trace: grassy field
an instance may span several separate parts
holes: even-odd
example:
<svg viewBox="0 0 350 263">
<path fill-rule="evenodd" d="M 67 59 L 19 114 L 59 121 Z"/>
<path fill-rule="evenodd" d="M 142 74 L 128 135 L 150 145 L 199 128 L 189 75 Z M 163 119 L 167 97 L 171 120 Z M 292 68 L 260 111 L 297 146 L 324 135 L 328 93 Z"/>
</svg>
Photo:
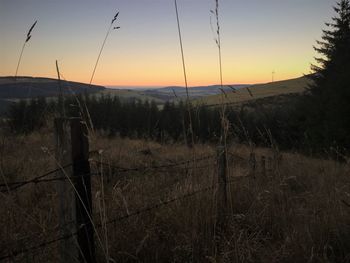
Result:
<svg viewBox="0 0 350 263">
<path fill-rule="evenodd" d="M 98 262 L 107 262 L 106 258 L 110 258 L 110 262 L 348 262 L 350 258 L 350 229 L 349 225 L 350 207 L 350 184 L 348 163 L 340 163 L 330 160 L 322 160 L 291 153 L 282 153 L 273 148 L 253 148 L 243 145 L 232 144 L 228 146 L 228 202 L 225 230 L 220 236 L 216 235 L 217 223 L 217 169 L 215 157 L 216 145 L 202 144 L 190 149 L 181 144 L 161 144 L 151 141 L 116 138 L 112 139 L 96 134 L 90 140 L 90 161 L 93 173 L 101 173 L 92 177 L 93 214 L 94 224 L 106 226 L 96 230 L 95 239 Z M 29 184 L 12 191 L 2 187 L 0 229 L 0 257 L 41 243 L 59 237 L 57 182 Z M 27 180 L 55 168 L 53 134 L 49 129 L 23 137 L 17 137 L 1 135 L 0 142 L 1 183 Z M 16 262 L 58 262 L 58 242 L 12 258 Z M 252 171 L 249 161 L 250 152 L 254 152 L 258 161 L 256 171 Z M 198 159 L 205 155 L 208 159 L 171 167 L 171 164 Z M 148 210 L 144 209 L 174 198 L 179 200 Z M 186 198 L 181 197 L 209 186 L 215 187 Z M 119 172 L 121 168 L 126 169 L 135 167 L 149 167 L 138 171 Z M 261 156 L 266 157 L 266 168 L 261 165 Z M 114 218 L 120 219 L 111 224 L 105 223 Z"/>
<path fill-rule="evenodd" d="M 238 104 L 252 100 L 280 95 L 300 93 L 304 92 L 310 82 L 310 80 L 305 77 L 299 78 L 273 82 L 270 83 L 253 85 L 248 88 L 242 88 L 235 91 L 226 92 L 223 97 L 223 103 Z M 199 104 L 211 105 L 220 104 L 222 101 L 222 95 L 217 95 L 213 96 L 208 96 L 194 101 Z"/>
</svg>

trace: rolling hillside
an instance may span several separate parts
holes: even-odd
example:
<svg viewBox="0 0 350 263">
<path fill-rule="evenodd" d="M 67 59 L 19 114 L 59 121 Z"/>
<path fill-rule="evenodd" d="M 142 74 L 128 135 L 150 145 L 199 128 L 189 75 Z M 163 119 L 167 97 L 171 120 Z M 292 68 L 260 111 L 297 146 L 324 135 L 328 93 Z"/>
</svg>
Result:
<svg viewBox="0 0 350 263">
<path fill-rule="evenodd" d="M 34 77 L 17 77 L 16 81 L 14 77 L 0 77 L 0 114 L 4 113 L 12 103 L 21 99 L 27 99 L 41 97 L 52 98 L 58 96 L 59 92 L 59 87 L 57 79 Z M 123 99 L 136 99 L 154 101 L 159 104 L 164 103 L 164 101 L 146 94 L 141 91 L 134 90 L 108 89 L 102 86 L 88 84 L 70 81 L 66 81 L 62 80 L 61 83 L 62 91 L 64 95 L 69 95 L 85 93 L 93 94 L 97 96 L 104 94 L 104 95 L 108 94 L 112 96 L 117 96 Z"/>
<path fill-rule="evenodd" d="M 146 95 L 169 101 L 180 99 L 185 99 L 187 96 L 186 88 L 177 86 L 168 86 L 168 87 L 153 89 L 145 90 L 143 93 Z M 197 99 L 202 98 L 207 96 L 216 95 L 220 94 L 220 86 L 216 85 L 212 85 L 208 86 L 197 86 L 188 88 L 188 94 L 191 99 Z M 239 85 L 229 85 L 235 89 L 241 89 L 250 85 L 237 84 Z M 223 87 L 223 88 L 226 93 L 232 89 L 227 86 Z"/>
<path fill-rule="evenodd" d="M 201 104 L 212 105 L 220 104 L 223 96 L 224 100 L 224 103 L 233 104 L 239 104 L 247 101 L 276 96 L 290 94 L 301 93 L 305 91 L 307 87 L 311 80 L 304 76 L 303 77 L 292 79 L 280 81 L 273 82 L 264 84 L 258 84 L 243 88 L 235 90 L 225 91 L 224 96 L 220 95 L 209 96 L 198 99 L 194 102 Z"/>
<path fill-rule="evenodd" d="M 117 96 L 125 100 L 134 99 L 154 101 L 158 104 L 162 104 L 168 101 L 174 101 L 186 98 L 186 89 L 182 87 L 173 86 L 161 88 L 144 90 L 128 89 L 113 89 L 100 86 L 68 81 L 62 81 L 61 83 L 63 94 L 67 95 L 83 93 L 87 92 L 95 94 L 96 96 L 105 95 Z M 0 77 L 0 104 L 1 102 L 0 112 L 4 112 L 12 102 L 21 99 L 36 97 L 56 97 L 59 93 L 59 87 L 56 79 L 27 77 L 18 77 L 16 81 L 13 77 Z M 224 103 L 233 104 L 264 98 L 290 94 L 301 93 L 304 91 L 310 81 L 307 77 L 301 77 L 299 78 L 263 84 L 251 85 L 236 85 L 224 86 L 223 90 L 225 91 Z M 199 104 L 214 105 L 221 103 L 221 93 L 220 86 L 214 85 L 210 86 L 189 87 L 189 96 L 194 102 Z"/>
<path fill-rule="evenodd" d="M 25 99 L 39 97 L 56 97 L 59 93 L 59 87 L 57 79 L 46 78 L 36 77 L 21 77 L 16 78 L 16 81 L 14 77 L 0 77 L 0 115 L 7 111 L 8 107 L 14 102 L 20 99 Z M 105 88 L 101 86 L 94 85 L 90 85 L 82 83 L 69 81 L 61 81 L 61 85 L 63 94 L 68 95 L 83 93 L 87 92 L 90 93 L 95 93 L 103 91 Z"/>
<path fill-rule="evenodd" d="M 18 99 L 22 98 L 43 97 L 53 97 L 59 95 L 59 88 L 57 79 L 46 78 L 26 77 L 18 77 L 16 81 L 14 77 L 0 77 L 0 99 Z M 93 93 L 98 92 L 104 90 L 105 87 L 95 85 L 91 85 L 77 82 L 69 81 L 61 81 L 62 93 L 68 95 L 73 94 L 86 93 L 84 92 Z"/>
<path fill-rule="evenodd" d="M 134 99 L 154 101 L 158 104 L 162 104 L 168 101 L 174 101 L 188 97 L 184 87 L 172 86 L 161 88 L 141 90 L 135 89 L 129 89 L 107 88 L 100 86 L 68 81 L 61 81 L 62 90 L 64 95 L 70 95 L 88 92 L 89 93 L 93 93 L 98 96 L 101 95 L 106 95 L 117 96 L 125 100 Z M 16 81 L 13 77 L 0 77 L 0 100 L 5 106 L 5 102 L 10 102 L 22 99 L 37 97 L 56 97 L 59 93 L 59 87 L 57 79 L 34 77 L 18 77 Z M 197 99 L 212 95 L 216 95 L 221 92 L 218 85 L 214 85 L 208 86 L 189 87 L 189 97 L 192 99 Z M 248 85 L 232 85 L 235 89 L 239 89 Z M 228 92 L 232 89 L 226 86 L 224 90 Z"/>
</svg>

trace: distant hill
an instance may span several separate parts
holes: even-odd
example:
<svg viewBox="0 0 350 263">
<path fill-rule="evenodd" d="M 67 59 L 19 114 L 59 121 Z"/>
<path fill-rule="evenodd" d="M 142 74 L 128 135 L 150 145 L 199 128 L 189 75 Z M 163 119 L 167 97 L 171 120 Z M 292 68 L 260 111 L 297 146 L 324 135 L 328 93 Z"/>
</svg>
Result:
<svg viewBox="0 0 350 263">
<path fill-rule="evenodd" d="M 223 97 L 224 103 L 233 104 L 238 104 L 253 100 L 270 97 L 289 94 L 302 93 L 306 91 L 306 89 L 311 82 L 311 80 L 305 76 L 293 79 L 292 79 L 261 84 L 252 85 L 248 87 L 244 87 L 240 89 L 226 91 Z M 213 96 L 207 96 L 196 100 L 195 102 L 199 104 L 214 105 L 221 103 L 222 95 L 215 95 Z"/>
<path fill-rule="evenodd" d="M 176 101 L 180 99 L 184 99 L 187 97 L 186 88 L 178 86 L 166 86 L 168 87 L 156 88 L 149 89 L 134 87 L 136 88 L 120 88 L 114 87 L 105 89 L 101 94 L 108 94 L 112 96 L 117 96 L 123 99 L 139 99 L 143 101 L 147 100 L 150 101 L 154 101 L 158 104 L 162 104 L 168 101 Z M 201 98 L 201 97 L 219 94 L 221 93 L 219 85 L 213 85 L 211 86 L 204 86 L 190 87 L 188 88 L 189 96 L 191 100 Z M 231 91 L 233 87 L 233 89 L 239 89 L 250 85 L 241 85 L 229 85 L 232 87 L 224 86 L 224 91 Z"/>
<path fill-rule="evenodd" d="M 186 88 L 177 86 L 168 86 L 168 87 L 152 89 L 147 90 L 143 91 L 143 94 L 154 97 L 164 100 L 175 100 L 178 98 L 186 98 L 187 96 Z M 188 94 L 191 99 L 196 99 L 207 96 L 216 95 L 221 93 L 220 85 L 213 85 L 209 86 L 204 86 L 188 87 Z M 235 85 L 224 86 L 223 89 L 225 91 L 231 91 L 233 87 L 233 89 L 241 89 L 250 85 L 239 84 Z"/>
<path fill-rule="evenodd" d="M 10 76 L 11 77 L 0 77 L 0 115 L 2 115 L 14 101 L 21 99 L 26 99 L 38 97 L 56 97 L 59 93 L 59 87 L 57 79 L 46 78 L 36 77 L 17 77 L 16 81 L 15 78 Z M 63 81 L 62 79 L 61 83 L 62 91 L 64 95 L 80 94 L 85 92 L 90 93 L 97 93 L 105 90 L 105 87 L 95 85 L 91 85 L 77 82 L 69 81 Z"/>
<path fill-rule="evenodd" d="M 13 77 L 0 77 L 0 99 L 20 99 L 36 97 L 53 97 L 59 95 L 59 88 L 57 79 L 46 78 L 24 77 L 17 77 L 17 80 Z M 77 82 L 69 81 L 61 81 L 61 85 L 63 94 L 76 94 L 88 92 L 89 93 L 94 93 L 99 92 L 105 89 L 105 87 L 95 85 L 91 85 Z"/>
<path fill-rule="evenodd" d="M 157 97 L 155 97 L 150 94 L 148 94 L 141 90 L 131 89 L 117 89 L 107 88 L 100 92 L 96 95 L 105 95 L 116 96 L 123 100 L 131 100 L 135 99 L 143 101 L 149 100 L 147 101 L 154 101 L 158 104 L 163 104 L 165 101 Z"/>
<path fill-rule="evenodd" d="M 295 93 L 302 93 L 310 82 L 307 76 L 293 79 L 263 84 L 251 85 L 237 84 L 239 85 L 225 85 L 221 91 L 220 85 L 189 87 L 188 91 L 190 99 L 199 104 L 215 105 L 221 103 L 222 96 L 219 94 L 224 94 L 224 103 L 234 104 L 238 104 L 257 99 Z M 152 101 L 153 100 L 158 104 L 162 104 L 168 101 L 175 101 L 185 99 L 187 95 L 185 87 L 171 86 L 160 88 L 142 90 L 132 89 L 111 89 L 100 86 L 68 81 L 61 81 L 62 90 L 65 95 L 72 94 L 87 93 L 93 93 L 97 96 L 108 94 L 112 96 L 117 96 L 124 100 L 135 99 Z M 57 79 L 46 78 L 20 77 L 15 81 L 14 77 L 0 77 L 0 112 L 5 110 L 9 106 L 11 102 L 21 99 L 36 97 L 56 97 L 59 93 L 59 88 Z"/>
</svg>

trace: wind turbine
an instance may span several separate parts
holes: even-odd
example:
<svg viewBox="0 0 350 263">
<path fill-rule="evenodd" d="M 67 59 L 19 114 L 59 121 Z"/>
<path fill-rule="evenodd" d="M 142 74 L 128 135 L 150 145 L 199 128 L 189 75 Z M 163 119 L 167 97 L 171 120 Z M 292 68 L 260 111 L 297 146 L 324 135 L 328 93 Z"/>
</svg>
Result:
<svg viewBox="0 0 350 263">
<path fill-rule="evenodd" d="M 272 72 L 272 82 L 274 82 L 275 73 L 276 73 L 274 69 Z"/>
</svg>

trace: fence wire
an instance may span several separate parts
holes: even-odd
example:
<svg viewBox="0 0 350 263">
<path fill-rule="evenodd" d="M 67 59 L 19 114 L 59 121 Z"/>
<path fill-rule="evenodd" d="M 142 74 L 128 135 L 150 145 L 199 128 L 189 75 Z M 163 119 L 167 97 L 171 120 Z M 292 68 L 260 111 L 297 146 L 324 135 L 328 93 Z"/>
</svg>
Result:
<svg viewBox="0 0 350 263">
<path fill-rule="evenodd" d="M 101 228 L 105 225 L 116 223 L 127 219 L 136 216 L 155 210 L 160 209 L 177 201 L 183 200 L 214 189 L 220 184 L 216 182 L 214 185 L 205 187 L 174 198 L 159 202 L 159 203 L 140 209 L 126 215 L 112 219 L 107 221 L 102 224 L 97 224 L 95 228 Z M 78 231 L 51 239 L 34 246 L 13 251 L 5 255 L 0 256 L 0 261 L 1 261 L 13 258 L 19 255 L 28 253 L 32 252 L 41 248 L 47 247 L 58 242 L 69 239 L 77 235 Z M 241 176 L 239 177 L 233 177 L 231 180 L 227 181 L 227 184 L 230 184 L 234 182 L 238 179 L 244 178 L 248 178 L 250 176 Z"/>
<path fill-rule="evenodd" d="M 120 173 L 136 171 L 155 170 L 161 169 L 174 167 L 181 166 L 183 165 L 201 161 L 211 159 L 215 157 L 215 155 L 209 155 L 197 159 L 193 159 L 180 162 L 163 165 L 146 166 L 142 167 L 125 168 L 118 166 L 109 164 L 109 163 L 99 161 L 95 160 L 91 160 L 95 163 L 103 165 L 116 169 L 116 171 Z"/>
<path fill-rule="evenodd" d="M 30 184 L 34 184 L 42 182 L 49 182 L 53 181 L 58 180 L 57 178 L 47 179 L 43 179 L 53 174 L 71 166 L 72 166 L 72 164 L 68 164 L 66 165 L 61 167 L 50 171 L 43 174 L 35 177 L 31 179 L 17 182 L 12 182 L 0 184 L 0 188 L 7 188 L 4 190 L 0 191 L 1 192 L 6 192 L 9 190 L 15 190 L 20 188 L 26 185 Z"/>
<path fill-rule="evenodd" d="M 55 169 L 45 173 L 45 174 L 38 176 L 28 180 L 14 182 L 4 183 L 0 184 L 0 188 L 5 188 L 0 190 L 1 193 L 5 193 L 11 191 L 16 190 L 25 186 L 29 184 L 35 184 L 47 182 L 52 182 L 66 180 L 69 178 L 65 177 L 59 177 L 47 179 L 43 179 L 68 167 L 72 166 L 72 164 L 68 164 L 60 168 Z M 210 155 L 193 160 L 189 160 L 181 162 L 164 165 L 154 166 L 138 167 L 128 168 L 124 168 L 95 160 L 91 160 L 95 163 L 111 167 L 115 169 L 118 173 L 122 173 L 134 171 L 139 171 L 154 170 L 168 168 L 175 167 L 191 163 L 213 158 L 215 155 Z"/>
</svg>

